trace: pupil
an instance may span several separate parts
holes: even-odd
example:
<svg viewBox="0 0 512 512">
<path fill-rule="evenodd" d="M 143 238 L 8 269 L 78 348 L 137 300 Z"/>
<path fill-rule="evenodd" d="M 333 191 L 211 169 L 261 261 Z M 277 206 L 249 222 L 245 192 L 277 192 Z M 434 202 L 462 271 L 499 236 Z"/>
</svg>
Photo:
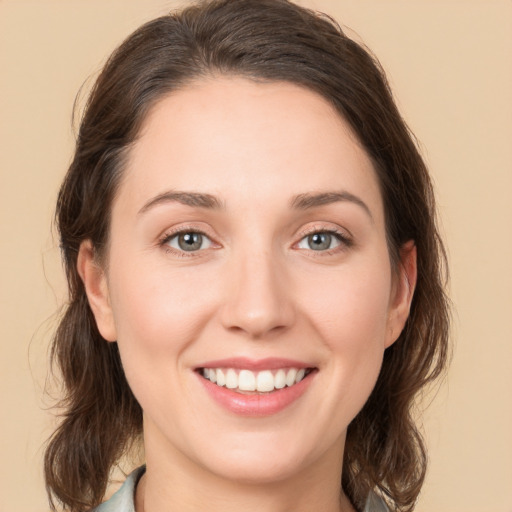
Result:
<svg viewBox="0 0 512 512">
<path fill-rule="evenodd" d="M 308 240 L 310 247 L 314 250 L 324 250 L 329 248 L 331 244 L 331 235 L 327 233 L 316 233 L 309 236 Z"/>
<path fill-rule="evenodd" d="M 178 243 L 181 249 L 185 251 L 191 251 L 200 249 L 202 242 L 202 235 L 198 233 L 186 233 L 181 235 L 180 235 L 178 239 Z"/>
</svg>

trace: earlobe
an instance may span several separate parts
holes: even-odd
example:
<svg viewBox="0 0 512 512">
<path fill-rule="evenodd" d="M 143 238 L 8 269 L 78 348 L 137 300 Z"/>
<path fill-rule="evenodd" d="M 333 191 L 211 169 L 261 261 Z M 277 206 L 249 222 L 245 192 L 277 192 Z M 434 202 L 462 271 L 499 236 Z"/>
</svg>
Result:
<svg viewBox="0 0 512 512">
<path fill-rule="evenodd" d="M 117 341 L 117 336 L 112 309 L 110 301 L 107 279 L 106 274 L 96 260 L 93 246 L 90 240 L 86 240 L 81 243 L 77 260 L 77 270 L 82 280 L 87 296 L 89 304 L 94 315 L 99 332 L 108 341 Z"/>
<path fill-rule="evenodd" d="M 395 342 L 400 335 L 408 318 L 417 280 L 417 250 L 414 241 L 410 240 L 403 245 L 400 249 L 400 260 L 391 299 L 386 342 L 386 348 Z"/>
</svg>

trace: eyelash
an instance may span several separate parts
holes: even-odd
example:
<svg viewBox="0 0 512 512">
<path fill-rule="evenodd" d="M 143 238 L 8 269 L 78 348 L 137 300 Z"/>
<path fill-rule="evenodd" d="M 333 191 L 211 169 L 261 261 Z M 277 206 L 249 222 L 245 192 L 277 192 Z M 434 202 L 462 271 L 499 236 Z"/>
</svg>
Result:
<svg viewBox="0 0 512 512">
<path fill-rule="evenodd" d="M 185 226 L 171 231 L 165 232 L 163 236 L 158 240 L 158 245 L 164 248 L 167 253 L 172 253 L 177 256 L 185 258 L 190 257 L 197 257 L 201 250 L 195 251 L 190 251 L 178 250 L 168 245 L 171 240 L 176 237 L 183 234 L 197 234 L 201 235 L 211 241 L 212 244 L 216 244 L 209 235 L 202 230 L 195 227 L 189 227 Z"/>
<path fill-rule="evenodd" d="M 327 234 L 333 236 L 340 244 L 339 246 L 332 249 L 317 251 L 310 249 L 309 252 L 313 253 L 315 257 L 329 256 L 348 249 L 354 245 L 354 242 L 352 238 L 344 232 L 336 229 L 331 229 L 323 227 L 314 227 L 302 233 L 299 241 L 293 245 L 297 245 L 305 239 L 316 234 Z"/>
<path fill-rule="evenodd" d="M 315 227 L 301 233 L 299 241 L 292 245 L 296 246 L 308 237 L 317 234 L 327 234 L 333 236 L 341 245 L 332 249 L 322 250 L 316 251 L 309 248 L 309 252 L 313 253 L 315 257 L 328 256 L 351 248 L 354 244 L 353 239 L 345 233 L 335 229 L 330 229 L 319 227 Z M 208 239 L 214 246 L 216 242 L 204 231 L 195 227 L 181 227 L 177 229 L 166 233 L 158 240 L 158 245 L 164 248 L 167 253 L 173 253 L 179 257 L 196 257 L 204 250 L 191 251 L 177 250 L 168 245 L 171 240 L 176 237 L 183 234 L 199 234 Z"/>
</svg>

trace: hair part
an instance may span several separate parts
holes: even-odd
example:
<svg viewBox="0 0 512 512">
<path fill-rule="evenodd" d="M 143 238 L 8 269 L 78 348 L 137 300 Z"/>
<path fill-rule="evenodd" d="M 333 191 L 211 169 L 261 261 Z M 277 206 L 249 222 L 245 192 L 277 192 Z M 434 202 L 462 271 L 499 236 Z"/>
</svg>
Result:
<svg viewBox="0 0 512 512">
<path fill-rule="evenodd" d="M 417 393 L 442 373 L 448 357 L 449 304 L 444 291 L 446 267 L 445 253 L 436 225 L 434 196 L 429 175 L 413 138 L 396 108 L 382 68 L 368 50 L 346 36 L 333 19 L 282 0 L 215 0 L 198 3 L 145 24 L 128 37 L 107 61 L 89 97 L 78 135 L 74 157 L 59 193 L 56 215 L 69 289 L 69 303 L 53 341 L 51 356 L 61 370 L 66 392 L 62 422 L 48 443 L 45 458 L 46 485 L 53 511 L 59 501 L 69 512 L 82 512 L 100 503 L 106 491 L 111 470 L 129 446 L 142 433 L 142 411 L 126 381 L 116 343 L 106 343 L 97 329 L 76 265 L 80 243 L 89 239 L 100 262 L 108 244 L 111 207 L 122 177 L 127 157 L 151 108 L 166 95 L 195 81 L 220 75 L 240 76 L 259 81 L 285 81 L 306 87 L 327 99 L 350 126 L 374 164 L 384 203 L 388 247 L 393 262 L 398 265 L 400 248 L 409 240 L 414 240 L 418 257 L 418 278 L 409 318 L 398 340 L 385 351 L 381 373 L 369 400 L 348 428 L 341 485 L 354 506 L 361 510 L 369 490 L 378 489 L 393 510 L 412 511 L 424 478 L 427 464 L 424 444 L 411 415 Z"/>
</svg>

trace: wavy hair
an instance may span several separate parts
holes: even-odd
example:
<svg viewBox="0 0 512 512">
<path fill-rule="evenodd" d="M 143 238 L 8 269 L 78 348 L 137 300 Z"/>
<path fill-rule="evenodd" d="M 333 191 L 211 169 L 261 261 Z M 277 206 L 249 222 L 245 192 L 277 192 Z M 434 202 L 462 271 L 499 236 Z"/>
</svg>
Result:
<svg viewBox="0 0 512 512">
<path fill-rule="evenodd" d="M 45 454 L 45 478 L 52 510 L 60 502 L 67 511 L 82 512 L 101 502 L 109 481 L 110 470 L 142 432 L 142 412 L 125 379 L 117 345 L 101 339 L 76 267 L 80 242 L 89 239 L 100 258 L 108 241 L 110 212 L 129 149 L 132 145 L 149 110 L 160 98 L 200 78 L 220 75 L 240 76 L 257 81 L 286 81 L 306 87 L 327 99 L 350 126 L 374 164 L 384 202 L 388 247 L 394 265 L 399 264 L 398 251 L 405 242 L 413 239 L 417 248 L 418 279 L 409 318 L 398 340 L 385 351 L 382 369 L 376 385 L 365 406 L 348 427 L 341 486 L 359 511 L 372 488 L 384 496 L 393 511 L 412 511 L 424 479 L 427 461 L 424 444 L 412 417 L 417 392 L 443 372 L 448 356 L 449 309 L 445 292 L 446 270 L 445 253 L 436 225 L 435 204 L 431 181 L 414 139 L 398 111 L 381 66 L 366 48 L 349 38 L 334 20 L 284 0 L 206 0 L 156 19 L 140 27 L 117 48 L 106 63 L 91 92 L 81 121 L 74 156 L 58 196 L 56 218 L 69 288 L 69 301 L 53 341 L 51 357 L 61 370 L 65 390 L 63 419 L 48 443 Z"/>
</svg>

